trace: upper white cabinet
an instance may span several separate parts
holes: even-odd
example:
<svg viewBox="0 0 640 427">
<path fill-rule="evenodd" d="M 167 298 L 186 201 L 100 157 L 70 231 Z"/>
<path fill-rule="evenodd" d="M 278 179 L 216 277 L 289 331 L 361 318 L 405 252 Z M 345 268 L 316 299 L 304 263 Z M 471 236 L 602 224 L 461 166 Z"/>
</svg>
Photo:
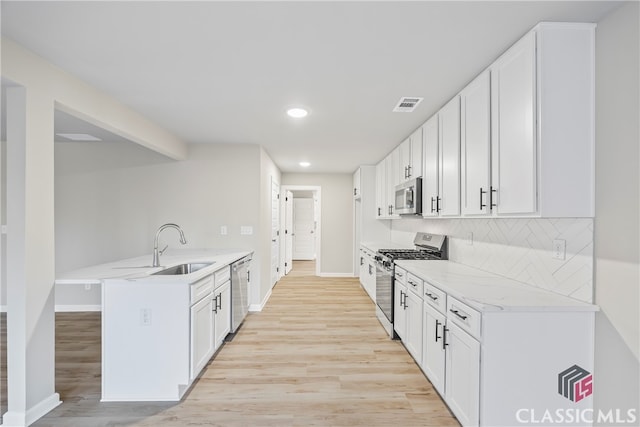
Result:
<svg viewBox="0 0 640 427">
<path fill-rule="evenodd" d="M 375 214 L 377 219 L 381 219 L 386 218 L 388 212 L 387 197 L 387 193 L 386 189 L 387 185 L 386 174 L 386 160 L 384 159 L 376 165 L 375 175 L 376 177 L 376 203 Z"/>
<path fill-rule="evenodd" d="M 395 213 L 395 188 L 400 182 L 400 151 L 399 147 L 396 147 L 389 156 L 387 156 L 385 160 L 386 164 L 386 169 L 387 185 L 386 189 L 387 193 L 387 207 L 388 211 L 387 218 L 399 218 L 399 215 Z"/>
<path fill-rule="evenodd" d="M 439 118 L 439 152 L 440 156 L 439 167 L 440 178 L 439 181 L 439 192 L 440 202 L 438 208 L 440 216 L 458 216 L 460 213 L 460 97 L 456 96 L 446 105 L 442 108 L 438 114 Z"/>
<path fill-rule="evenodd" d="M 353 197 L 357 199 L 361 197 L 361 171 L 359 167 L 354 174 L 353 177 Z"/>
<path fill-rule="evenodd" d="M 594 215 L 594 71 L 595 25 L 574 23 L 541 23 L 514 45 L 491 66 L 492 138 L 492 184 L 494 192 L 494 210 L 497 215 L 518 215 L 552 217 L 589 217 Z"/>
<path fill-rule="evenodd" d="M 491 176 L 491 151 L 490 76 L 489 71 L 485 71 L 479 76 L 460 93 L 461 111 L 461 209 L 463 215 L 485 215 L 491 212 L 492 199 Z"/>
<path fill-rule="evenodd" d="M 424 169 L 422 186 L 423 190 L 423 217 L 438 216 L 438 208 L 439 202 L 438 198 L 439 184 L 439 151 L 438 128 L 439 126 L 438 115 L 435 115 L 424 124 L 422 128 L 424 141 L 423 152 L 424 159 L 423 160 Z"/>
<path fill-rule="evenodd" d="M 400 146 L 400 182 L 405 182 L 423 176 L 423 159 L 422 155 L 423 149 L 423 135 L 422 126 L 415 131 Z"/>
</svg>

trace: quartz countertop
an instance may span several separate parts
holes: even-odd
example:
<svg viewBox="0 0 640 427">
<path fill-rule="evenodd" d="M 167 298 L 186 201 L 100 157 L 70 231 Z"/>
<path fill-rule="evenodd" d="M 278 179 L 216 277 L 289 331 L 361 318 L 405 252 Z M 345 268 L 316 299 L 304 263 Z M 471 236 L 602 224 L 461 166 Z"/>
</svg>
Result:
<svg viewBox="0 0 640 427">
<path fill-rule="evenodd" d="M 133 281 L 150 280 L 157 282 L 174 282 L 179 283 L 195 281 L 232 263 L 252 253 L 251 251 L 237 249 L 168 249 L 160 258 L 161 267 L 152 267 L 152 254 L 82 268 L 57 275 L 55 285 L 100 284 L 107 279 L 125 279 Z M 151 274 L 169 267 L 185 263 L 204 263 L 213 261 L 212 265 L 192 273 L 183 275 L 160 275 L 152 276 Z"/>
<path fill-rule="evenodd" d="M 400 260 L 395 262 L 398 266 L 419 277 L 455 298 L 478 310 L 485 312 L 508 311 L 599 311 L 598 306 L 564 296 L 511 279 L 451 261 L 435 260 Z"/>
</svg>

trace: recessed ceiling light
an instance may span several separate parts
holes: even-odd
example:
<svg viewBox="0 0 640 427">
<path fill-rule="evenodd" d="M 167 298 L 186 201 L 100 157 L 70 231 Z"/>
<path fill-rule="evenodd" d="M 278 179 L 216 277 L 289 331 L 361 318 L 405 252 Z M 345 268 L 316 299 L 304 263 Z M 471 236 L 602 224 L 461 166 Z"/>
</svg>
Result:
<svg viewBox="0 0 640 427">
<path fill-rule="evenodd" d="M 306 167 L 305 168 L 310 166 L 310 163 L 305 161 L 303 161 L 298 164 L 302 167 Z"/>
<path fill-rule="evenodd" d="M 308 111 L 302 108 L 292 108 L 288 110 L 287 111 L 287 115 L 288 115 L 293 118 L 302 118 L 307 116 L 308 115 Z"/>
<path fill-rule="evenodd" d="M 64 138 L 75 141 L 101 141 L 101 139 L 92 135 L 83 133 L 59 133 L 55 134 L 57 135 Z"/>
</svg>

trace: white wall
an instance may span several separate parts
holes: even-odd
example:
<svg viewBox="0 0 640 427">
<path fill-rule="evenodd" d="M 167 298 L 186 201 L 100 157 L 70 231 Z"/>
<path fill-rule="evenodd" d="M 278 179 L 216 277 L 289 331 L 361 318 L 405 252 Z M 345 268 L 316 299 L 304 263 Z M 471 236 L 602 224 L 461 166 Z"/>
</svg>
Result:
<svg viewBox="0 0 640 427">
<path fill-rule="evenodd" d="M 321 186 L 321 249 L 320 253 L 321 267 L 321 274 L 336 274 L 353 275 L 353 195 L 352 191 L 353 177 L 349 174 L 305 174 L 283 173 L 282 178 L 282 185 Z"/>
<path fill-rule="evenodd" d="M 595 244 L 595 301 L 601 309 L 596 318 L 596 341 L 594 391 L 596 409 L 607 410 L 614 408 L 636 408 L 636 416 L 640 417 L 640 316 L 640 175 L 640 124 L 639 90 L 640 63 L 640 8 L 638 2 L 629 2 L 600 21 L 596 33 L 596 191 Z"/>
<path fill-rule="evenodd" d="M 154 234 L 159 226 L 167 222 L 177 223 L 184 231 L 188 242 L 186 246 L 179 245 L 177 236 L 172 233 L 162 233 L 160 245 L 169 244 L 171 248 L 239 248 L 256 251 L 252 284 L 260 289 L 262 253 L 260 243 L 261 212 L 259 208 L 261 149 L 258 145 L 227 145 L 223 144 L 189 145 L 189 157 L 183 161 L 173 161 L 133 144 L 110 144 L 56 143 L 56 269 L 58 273 L 90 265 L 146 254 L 151 258 Z M 88 291 L 70 286 L 57 286 L 56 291 L 56 306 L 100 304 L 99 288 Z M 239 234 L 242 225 L 252 226 L 255 234 L 247 236 Z M 220 235 L 221 225 L 227 226 L 229 235 Z M 261 290 L 256 296 L 265 295 Z"/>
</svg>

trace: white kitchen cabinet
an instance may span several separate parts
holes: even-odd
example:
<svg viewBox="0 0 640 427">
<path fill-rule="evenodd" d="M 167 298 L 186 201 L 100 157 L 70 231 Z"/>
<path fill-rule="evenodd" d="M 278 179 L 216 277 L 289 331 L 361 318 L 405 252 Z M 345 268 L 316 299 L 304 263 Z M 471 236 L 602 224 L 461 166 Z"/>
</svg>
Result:
<svg viewBox="0 0 640 427">
<path fill-rule="evenodd" d="M 386 166 L 386 174 L 387 180 L 386 195 L 388 213 L 387 218 L 399 218 L 399 215 L 395 213 L 395 188 L 400 182 L 400 151 L 398 146 L 385 158 Z"/>
<path fill-rule="evenodd" d="M 491 120 L 490 75 L 490 71 L 485 71 L 464 89 L 460 92 L 461 108 L 461 207 L 462 215 L 486 215 L 491 213 L 492 198 L 491 177 Z"/>
<path fill-rule="evenodd" d="M 480 343 L 452 322 L 447 322 L 444 336 L 446 349 L 446 363 L 445 398 L 447 403 L 456 417 L 463 426 L 475 426 L 479 425 L 480 379 Z"/>
<path fill-rule="evenodd" d="M 424 141 L 423 152 L 423 163 L 424 167 L 422 187 L 423 191 L 423 198 L 422 202 L 423 208 L 422 217 L 438 216 L 439 196 L 439 144 L 438 133 L 439 121 L 437 113 L 423 125 L 423 137 Z"/>
<path fill-rule="evenodd" d="M 217 350 L 222 344 L 227 335 L 229 334 L 231 325 L 231 287 L 230 280 L 228 280 L 214 290 L 214 296 L 213 303 L 216 307 L 213 307 L 214 319 L 214 349 Z"/>
<path fill-rule="evenodd" d="M 190 320 L 191 324 L 190 333 L 191 353 L 190 368 L 190 379 L 193 380 L 199 373 L 214 353 L 214 321 L 213 310 L 215 302 L 210 295 L 202 299 L 190 308 Z"/>
<path fill-rule="evenodd" d="M 406 338 L 406 304 L 405 299 L 407 294 L 407 290 L 406 286 L 400 283 L 396 282 L 394 286 L 394 316 L 393 329 L 399 338 L 404 341 Z"/>
<path fill-rule="evenodd" d="M 422 156 L 423 146 L 423 137 L 422 126 L 413 132 L 399 147 L 400 151 L 400 183 L 408 181 L 422 176 L 423 172 L 423 168 L 422 164 L 423 160 Z"/>
<path fill-rule="evenodd" d="M 439 184 L 439 196 L 440 200 L 439 213 L 440 216 L 458 216 L 460 213 L 460 97 L 456 96 L 443 107 L 438 114 L 439 120 L 439 142 L 440 150 L 439 171 L 440 175 Z"/>
<path fill-rule="evenodd" d="M 376 270 L 374 256 L 372 252 L 363 247 L 360 248 L 359 275 L 360 283 L 367 293 L 374 303 L 375 302 L 376 288 Z"/>
<path fill-rule="evenodd" d="M 353 177 L 353 197 L 357 199 L 361 197 L 361 170 L 359 167 L 354 174 Z"/>
<path fill-rule="evenodd" d="M 460 97 L 456 96 L 448 103 L 434 116 L 423 125 L 423 136 L 424 140 L 423 151 L 424 168 L 422 185 L 423 189 L 423 217 L 440 216 L 447 217 L 460 215 Z"/>
<path fill-rule="evenodd" d="M 425 301 L 423 305 L 423 362 L 421 366 L 424 372 L 436 390 L 443 396 L 445 395 L 445 366 L 446 354 L 442 332 L 446 321 L 446 317 L 431 306 Z"/>
<path fill-rule="evenodd" d="M 575 23 L 540 23 L 491 65 L 492 141 L 492 180 L 496 215 L 520 215 L 550 217 L 591 217 L 594 213 L 594 73 L 595 25 Z"/>
<path fill-rule="evenodd" d="M 422 363 L 423 351 L 423 313 L 422 286 L 421 279 L 419 285 L 414 282 L 418 279 L 413 278 L 409 275 L 407 279 L 407 287 L 408 291 L 405 297 L 405 338 L 403 341 L 404 345 L 419 365 Z"/>
<path fill-rule="evenodd" d="M 385 219 L 388 215 L 387 192 L 386 163 L 386 159 L 384 159 L 376 165 L 376 208 L 375 215 L 377 219 Z"/>
</svg>

